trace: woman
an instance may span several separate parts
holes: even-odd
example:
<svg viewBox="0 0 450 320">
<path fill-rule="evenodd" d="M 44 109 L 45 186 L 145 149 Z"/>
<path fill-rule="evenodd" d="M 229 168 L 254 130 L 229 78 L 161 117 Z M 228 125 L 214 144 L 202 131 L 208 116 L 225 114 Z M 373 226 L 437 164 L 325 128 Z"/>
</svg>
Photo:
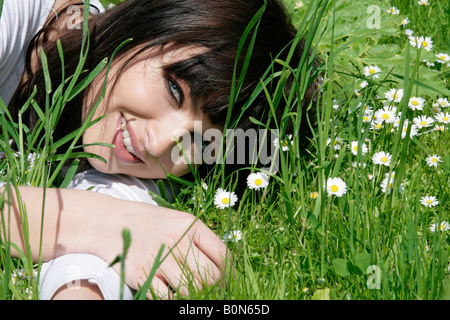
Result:
<svg viewBox="0 0 450 320">
<path fill-rule="evenodd" d="M 70 290 L 66 273 L 65 281 L 54 283 L 51 278 L 65 277 L 58 274 L 79 257 L 94 257 L 94 262 L 87 260 L 86 265 L 98 264 L 98 269 L 112 271 L 103 267 L 121 252 L 122 242 L 120 235 L 124 227 L 129 229 L 133 240 L 127 256 L 125 281 L 128 287 L 136 289 L 144 282 L 162 243 L 174 250 L 161 265 L 152 281 L 152 287 L 159 296 L 170 297 L 170 287 L 179 289 L 182 294 L 188 294 L 183 284 L 183 269 L 190 269 L 199 288 L 217 283 L 223 276 L 229 255 L 225 245 L 207 226 L 189 214 L 151 205 L 152 200 L 132 201 L 123 193 L 137 194 L 134 183 L 143 185 L 137 188 L 145 191 L 152 188 L 148 179 L 165 178 L 167 173 L 182 176 L 189 173 L 189 166 L 173 157 L 177 143 L 173 137 L 185 131 L 194 136 L 201 136 L 208 130 L 223 130 L 227 116 L 234 69 L 241 71 L 250 41 L 246 41 L 241 54 L 236 58 L 241 38 L 255 14 L 266 4 L 264 0 L 130 0 L 107 11 L 92 15 L 89 21 L 90 49 L 85 68 L 92 69 L 105 57 L 109 58 L 118 46 L 128 39 L 133 38 L 119 52 L 112 64 L 105 97 L 95 111 L 94 118 L 106 116 L 83 134 L 84 150 L 102 156 L 107 162 L 88 159 L 93 170 L 82 173 L 69 189 L 48 189 L 46 195 L 44 233 L 42 252 L 44 260 L 62 261 L 62 269 L 49 264 L 44 265 L 43 284 L 52 283 L 47 298 L 76 298 L 77 293 L 84 298 L 100 298 L 117 297 L 106 293 L 110 278 L 103 283 L 103 275 L 75 277 L 79 290 Z M 40 106 L 45 104 L 45 78 L 39 60 L 38 48 L 43 48 L 46 53 L 54 91 L 62 79 L 61 63 L 55 40 L 60 39 L 64 49 L 65 75 L 73 74 L 79 58 L 82 33 L 78 28 L 68 28 L 68 6 L 77 1 L 55 1 L 53 9 L 58 15 L 51 14 L 44 27 L 36 34 L 27 51 L 27 63 L 17 90 L 9 105 L 10 113 L 15 115 L 36 86 L 38 90 L 35 99 Z M 254 46 L 244 82 L 232 110 L 232 118 L 238 116 L 276 55 L 284 59 L 296 33 L 282 4 L 278 1 L 269 0 L 257 28 Z M 54 141 L 79 128 L 100 97 L 104 76 L 104 72 L 81 94 L 66 105 L 53 137 Z M 30 229 L 30 248 L 33 258 L 37 258 L 39 243 L 42 189 L 21 187 L 21 196 L 25 204 L 35 204 L 27 207 Z M 261 120 L 266 107 L 265 96 L 262 92 L 242 115 L 239 127 L 245 129 L 251 127 L 250 116 Z M 11 241 L 24 250 L 26 246 L 19 225 L 17 199 L 11 194 L 13 213 L 10 233 Z M 31 107 L 24 116 L 30 129 L 36 123 L 38 116 Z M 303 52 L 302 40 L 291 61 L 293 66 L 297 65 Z M 311 86 L 302 104 L 307 106 L 313 97 L 315 87 Z M 91 184 L 100 185 L 99 192 L 80 190 Z M 193 142 L 186 154 L 202 146 Z M 93 144 L 98 142 L 113 144 L 114 148 Z M 306 135 L 308 126 L 303 126 L 299 134 Z M 274 64 L 274 73 L 282 67 Z M 128 183 L 124 175 L 134 177 Z M 306 118 L 306 107 L 302 113 Z"/>
</svg>

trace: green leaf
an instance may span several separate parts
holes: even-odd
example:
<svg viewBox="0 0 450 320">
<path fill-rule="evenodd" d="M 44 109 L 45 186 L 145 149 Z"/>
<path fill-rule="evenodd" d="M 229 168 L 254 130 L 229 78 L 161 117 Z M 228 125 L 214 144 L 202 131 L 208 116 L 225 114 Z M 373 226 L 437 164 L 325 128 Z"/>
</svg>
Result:
<svg viewBox="0 0 450 320">
<path fill-rule="evenodd" d="M 311 299 L 312 300 L 331 300 L 330 297 L 330 289 L 328 288 L 324 288 L 326 289 L 319 289 L 315 291 Z"/>
<path fill-rule="evenodd" d="M 371 265 L 371 256 L 369 253 L 365 252 L 364 252 L 356 255 L 353 260 L 354 260 L 354 265 L 359 268 L 359 269 L 363 274 L 366 273 L 367 268 Z"/>
<path fill-rule="evenodd" d="M 332 260 L 332 261 L 335 272 L 339 275 L 345 277 L 350 275 L 350 271 L 348 269 L 348 261 L 344 259 L 338 258 L 336 258 Z"/>
</svg>

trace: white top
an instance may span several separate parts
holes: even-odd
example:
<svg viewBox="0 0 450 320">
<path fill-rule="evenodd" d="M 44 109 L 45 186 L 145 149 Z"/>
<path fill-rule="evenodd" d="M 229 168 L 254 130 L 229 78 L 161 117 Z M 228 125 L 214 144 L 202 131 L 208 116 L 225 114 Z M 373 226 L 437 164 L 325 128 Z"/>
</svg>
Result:
<svg viewBox="0 0 450 320">
<path fill-rule="evenodd" d="M 25 67 L 26 53 L 29 43 L 36 33 L 41 29 L 52 10 L 55 0 L 4 0 L 2 12 L 0 20 L 0 96 L 7 106 L 18 86 Z M 98 8 L 102 13 L 105 9 L 98 0 L 91 0 L 91 4 Z"/>
<path fill-rule="evenodd" d="M 111 196 L 119 199 L 132 201 L 143 202 L 155 205 L 158 205 L 152 198 L 148 191 L 151 191 L 159 195 L 160 193 L 156 182 L 151 179 L 141 179 L 130 176 L 118 174 L 108 174 L 102 173 L 94 169 L 90 169 L 75 175 L 68 188 L 72 189 L 89 190 Z M 163 180 L 165 187 L 165 192 L 171 203 L 173 200 L 173 193 L 170 185 L 167 180 Z"/>
</svg>

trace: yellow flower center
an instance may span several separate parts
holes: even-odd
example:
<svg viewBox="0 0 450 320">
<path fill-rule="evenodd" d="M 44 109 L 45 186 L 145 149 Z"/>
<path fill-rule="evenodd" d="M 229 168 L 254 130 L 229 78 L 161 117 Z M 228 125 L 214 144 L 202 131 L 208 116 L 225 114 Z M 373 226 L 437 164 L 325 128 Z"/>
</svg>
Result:
<svg viewBox="0 0 450 320">
<path fill-rule="evenodd" d="M 382 117 L 383 119 L 388 120 L 390 118 L 389 115 L 390 114 L 383 114 Z"/>
<path fill-rule="evenodd" d="M 423 47 L 427 47 L 428 45 L 429 44 L 425 41 L 423 41 L 422 44 Z"/>
<path fill-rule="evenodd" d="M 370 74 L 374 74 L 375 73 L 375 69 L 370 69 L 369 72 Z"/>
<path fill-rule="evenodd" d="M 440 102 L 440 104 L 441 106 L 445 106 L 445 102 Z"/>
<path fill-rule="evenodd" d="M 221 204 L 225 204 L 225 205 L 229 203 L 230 202 L 229 198 L 223 198 L 221 202 L 223 203 Z"/>
<path fill-rule="evenodd" d="M 437 162 L 437 158 L 432 158 L 431 161 L 433 162 Z"/>
<path fill-rule="evenodd" d="M 443 60 L 445 60 L 446 57 L 443 55 L 442 54 L 439 58 Z"/>
<path fill-rule="evenodd" d="M 388 160 L 388 158 L 386 157 L 382 157 L 381 160 L 383 162 L 387 162 Z"/>
<path fill-rule="evenodd" d="M 330 189 L 332 192 L 337 192 L 339 189 L 340 188 L 336 185 L 332 185 Z"/>
<path fill-rule="evenodd" d="M 419 105 L 419 102 L 418 101 L 414 101 L 411 103 L 415 106 Z"/>
<path fill-rule="evenodd" d="M 358 150 L 358 146 L 354 146 L 353 150 L 356 151 Z"/>
<path fill-rule="evenodd" d="M 433 201 L 429 199 L 425 202 L 427 202 L 427 204 L 431 204 L 432 202 Z"/>
<path fill-rule="evenodd" d="M 421 123 L 419 123 L 423 126 L 426 126 L 427 124 L 427 122 L 425 121 L 421 121 Z"/>
<path fill-rule="evenodd" d="M 376 124 L 376 128 L 379 129 L 383 126 L 380 124 Z"/>
<path fill-rule="evenodd" d="M 254 180 L 255 185 L 259 186 L 263 183 L 262 179 L 258 178 L 256 180 L 255 178 L 255 182 Z"/>
<path fill-rule="evenodd" d="M 449 121 L 449 117 L 445 116 L 441 119 L 444 121 Z"/>
<path fill-rule="evenodd" d="M 315 191 L 310 193 L 310 197 L 313 199 L 316 199 L 318 196 L 318 192 Z"/>
<path fill-rule="evenodd" d="M 441 224 L 439 227 L 440 230 L 443 230 L 444 229 L 444 225 Z"/>
</svg>

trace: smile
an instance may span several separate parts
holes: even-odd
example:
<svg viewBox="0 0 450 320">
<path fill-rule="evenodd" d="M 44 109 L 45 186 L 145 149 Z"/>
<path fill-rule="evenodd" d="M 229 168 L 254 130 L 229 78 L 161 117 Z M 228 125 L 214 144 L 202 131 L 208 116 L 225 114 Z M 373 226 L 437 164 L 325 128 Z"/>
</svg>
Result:
<svg viewBox="0 0 450 320">
<path fill-rule="evenodd" d="M 136 157 L 138 157 L 137 156 L 133 147 L 132 142 L 129 131 L 128 130 L 125 119 L 123 117 L 122 120 L 121 127 L 123 138 L 123 144 L 126 150 L 131 154 Z"/>
</svg>

